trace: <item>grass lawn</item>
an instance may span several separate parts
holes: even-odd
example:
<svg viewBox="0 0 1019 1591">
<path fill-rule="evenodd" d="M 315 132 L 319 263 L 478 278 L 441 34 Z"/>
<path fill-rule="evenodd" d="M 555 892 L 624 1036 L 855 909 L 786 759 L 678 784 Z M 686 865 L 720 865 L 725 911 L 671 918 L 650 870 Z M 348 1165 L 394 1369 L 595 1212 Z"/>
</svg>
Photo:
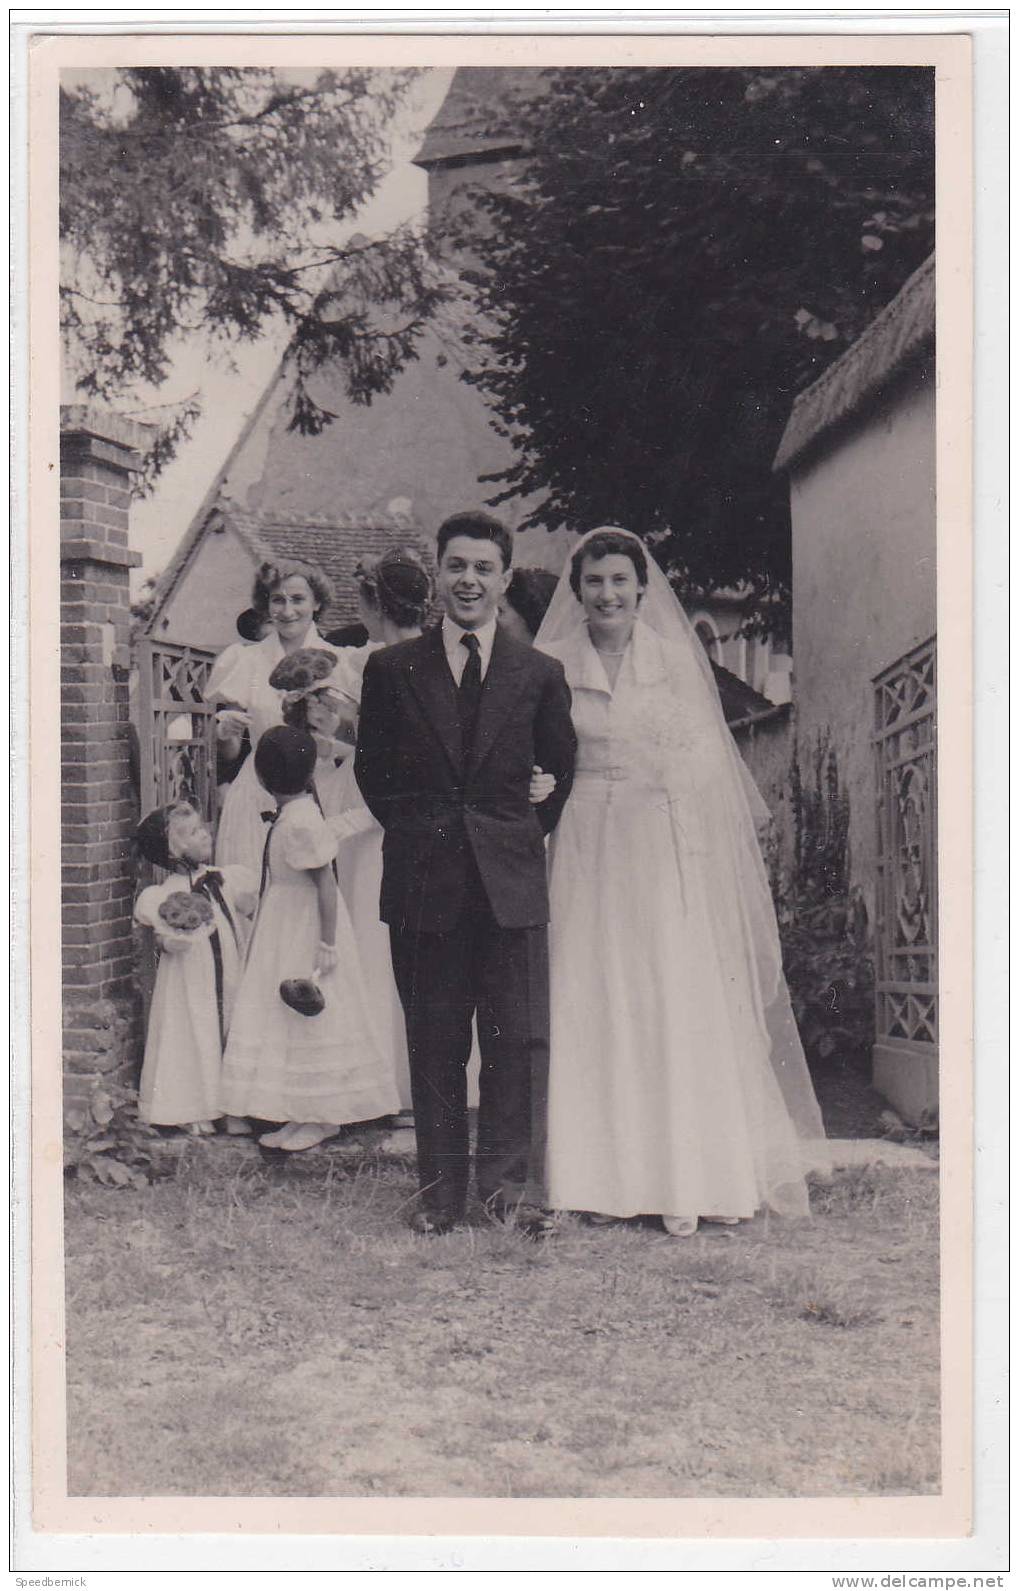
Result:
<svg viewBox="0 0 1019 1591">
<path fill-rule="evenodd" d="M 439 1239 L 417 1238 L 404 1225 L 416 1188 L 410 1168 L 367 1154 L 317 1152 L 271 1166 L 220 1145 L 196 1145 L 169 1162 L 170 1173 L 141 1192 L 68 1181 L 66 1248 L 69 1486 L 72 1495 L 804 1496 L 935 1493 L 939 1475 L 938 1211 L 936 1174 L 876 1167 L 837 1174 L 831 1185 L 814 1189 L 812 1223 L 756 1222 L 676 1241 L 649 1224 L 596 1229 L 568 1218 L 557 1240 L 540 1245 L 490 1223 Z"/>
</svg>

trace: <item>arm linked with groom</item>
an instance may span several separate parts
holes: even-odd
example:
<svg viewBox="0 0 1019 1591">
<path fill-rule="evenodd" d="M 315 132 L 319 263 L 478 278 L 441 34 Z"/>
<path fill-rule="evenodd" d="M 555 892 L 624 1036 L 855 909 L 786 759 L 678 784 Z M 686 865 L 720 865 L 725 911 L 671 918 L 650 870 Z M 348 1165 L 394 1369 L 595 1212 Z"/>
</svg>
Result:
<svg viewBox="0 0 1019 1591">
<path fill-rule="evenodd" d="M 472 1017 L 477 1014 L 481 1064 L 476 1176 L 478 1194 L 498 1216 L 539 1195 L 548 1055 L 547 894 L 545 844 L 571 791 L 576 742 L 562 665 L 503 634 L 496 626 L 498 604 L 511 576 L 512 534 L 493 516 L 477 511 L 453 516 L 438 531 L 438 592 L 446 614 L 440 626 L 372 655 L 365 671 L 354 773 L 366 802 L 384 830 L 381 918 L 389 926 L 394 972 L 406 1021 L 422 1203 L 414 1222 L 421 1232 L 444 1232 L 464 1217 L 469 1177 L 466 1069 L 470 1053 Z M 534 765 L 555 776 L 555 791 L 537 807 L 528 798 Z"/>
</svg>

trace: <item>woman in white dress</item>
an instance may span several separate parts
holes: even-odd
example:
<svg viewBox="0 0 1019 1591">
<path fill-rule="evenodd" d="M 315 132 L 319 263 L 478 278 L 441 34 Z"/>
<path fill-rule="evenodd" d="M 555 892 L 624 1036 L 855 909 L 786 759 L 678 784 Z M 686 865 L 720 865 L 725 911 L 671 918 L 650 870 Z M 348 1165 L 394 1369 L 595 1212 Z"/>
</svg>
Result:
<svg viewBox="0 0 1019 1591">
<path fill-rule="evenodd" d="M 660 1216 L 671 1235 L 690 1236 L 703 1218 L 732 1224 L 765 1208 L 796 1215 L 808 1213 L 806 1173 L 827 1166 L 823 1128 L 784 982 L 776 921 L 755 828 L 768 815 L 725 725 L 710 665 L 665 577 L 632 534 L 607 526 L 580 541 L 563 574 L 535 643 L 565 664 L 579 746 L 574 789 L 550 845 L 551 1044 L 547 1168 L 549 1205 L 602 1217 Z"/>
<path fill-rule="evenodd" d="M 316 627 L 317 616 L 332 602 L 332 587 L 320 567 L 300 559 L 263 563 L 256 576 L 253 594 L 255 607 L 266 612 L 272 629 L 256 644 L 237 643 L 226 648 L 214 662 L 206 692 L 206 699 L 224 704 L 217 716 L 217 731 L 227 758 L 238 755 L 244 731 L 248 731 L 253 752 L 265 730 L 282 722 L 282 692 L 270 686 L 269 677 L 282 658 L 302 648 L 327 647 Z M 242 865 L 258 873 L 266 834 L 262 813 L 274 811 L 274 804 L 255 776 L 253 756 L 248 756 L 227 792 L 219 818 L 216 840 L 216 865 Z"/>
</svg>

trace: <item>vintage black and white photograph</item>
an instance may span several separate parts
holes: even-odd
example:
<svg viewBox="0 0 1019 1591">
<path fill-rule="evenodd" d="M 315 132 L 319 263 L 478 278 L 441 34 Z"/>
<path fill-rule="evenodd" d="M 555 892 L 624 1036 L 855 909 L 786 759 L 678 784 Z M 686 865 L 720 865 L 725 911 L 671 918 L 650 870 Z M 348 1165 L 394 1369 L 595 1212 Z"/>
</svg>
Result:
<svg viewBox="0 0 1019 1591">
<path fill-rule="evenodd" d="M 920 39 L 900 63 L 820 64 L 643 64 L 371 65 L 324 38 L 282 64 L 145 64 L 63 64 L 59 76 L 61 954 L 66 1490 L 68 1498 L 914 1499 L 942 1493 L 935 278 L 936 73 Z"/>
</svg>

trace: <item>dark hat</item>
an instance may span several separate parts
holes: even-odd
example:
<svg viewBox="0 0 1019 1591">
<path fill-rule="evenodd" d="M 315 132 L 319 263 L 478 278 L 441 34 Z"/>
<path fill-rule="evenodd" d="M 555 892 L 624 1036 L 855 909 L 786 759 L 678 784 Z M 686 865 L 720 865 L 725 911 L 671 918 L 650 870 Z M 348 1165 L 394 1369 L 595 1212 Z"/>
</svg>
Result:
<svg viewBox="0 0 1019 1591">
<path fill-rule="evenodd" d="M 275 795 L 287 795 L 298 794 L 307 788 L 316 764 L 317 750 L 314 738 L 303 729 L 282 725 L 271 728 L 261 736 L 255 750 L 255 771 L 260 782 L 266 790 Z"/>
<path fill-rule="evenodd" d="M 284 657 L 276 664 L 269 677 L 269 685 L 274 689 L 285 691 L 311 691 L 334 671 L 337 661 L 336 653 L 323 648 L 302 648 Z"/>
<path fill-rule="evenodd" d="M 168 871 L 172 870 L 175 859 L 169 849 L 169 826 L 172 815 L 180 810 L 190 810 L 188 803 L 177 801 L 151 811 L 138 826 L 135 832 L 135 842 L 142 856 L 152 864 Z"/>
</svg>

